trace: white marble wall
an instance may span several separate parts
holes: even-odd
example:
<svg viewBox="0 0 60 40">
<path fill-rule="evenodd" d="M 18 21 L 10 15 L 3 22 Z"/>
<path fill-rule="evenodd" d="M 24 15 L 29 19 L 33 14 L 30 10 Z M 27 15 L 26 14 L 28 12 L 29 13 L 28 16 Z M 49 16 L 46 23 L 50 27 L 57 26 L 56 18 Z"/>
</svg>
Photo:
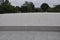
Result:
<svg viewBox="0 0 60 40">
<path fill-rule="evenodd" d="M 13 14 L 15 13 L 11 14 L 0 14 L 0 26 L 60 26 L 60 13 L 19 13 Z"/>
</svg>

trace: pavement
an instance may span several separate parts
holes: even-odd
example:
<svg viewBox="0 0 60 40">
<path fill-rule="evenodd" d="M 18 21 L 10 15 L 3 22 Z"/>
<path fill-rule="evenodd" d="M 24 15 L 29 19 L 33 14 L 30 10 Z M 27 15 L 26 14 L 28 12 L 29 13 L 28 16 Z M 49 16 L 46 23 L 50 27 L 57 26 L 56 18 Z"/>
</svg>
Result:
<svg viewBox="0 0 60 40">
<path fill-rule="evenodd" d="M 35 31 L 0 31 L 0 40 L 60 40 L 60 32 L 45 32 L 39 31 L 41 32 Z"/>
</svg>

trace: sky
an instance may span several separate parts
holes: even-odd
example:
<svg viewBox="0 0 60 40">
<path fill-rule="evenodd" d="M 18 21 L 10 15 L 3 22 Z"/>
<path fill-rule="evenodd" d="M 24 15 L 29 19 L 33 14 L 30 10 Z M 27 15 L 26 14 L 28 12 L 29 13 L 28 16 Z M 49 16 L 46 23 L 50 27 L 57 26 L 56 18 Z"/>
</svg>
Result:
<svg viewBox="0 0 60 40">
<path fill-rule="evenodd" d="M 41 7 L 39 6 L 43 3 L 45 3 L 49 4 L 50 7 L 54 7 L 52 6 L 55 5 L 60 4 L 60 0 L 8 0 L 10 1 L 12 5 L 17 6 L 22 6 L 20 5 L 24 4 L 25 1 L 33 2 L 36 8 L 37 7 Z"/>
</svg>

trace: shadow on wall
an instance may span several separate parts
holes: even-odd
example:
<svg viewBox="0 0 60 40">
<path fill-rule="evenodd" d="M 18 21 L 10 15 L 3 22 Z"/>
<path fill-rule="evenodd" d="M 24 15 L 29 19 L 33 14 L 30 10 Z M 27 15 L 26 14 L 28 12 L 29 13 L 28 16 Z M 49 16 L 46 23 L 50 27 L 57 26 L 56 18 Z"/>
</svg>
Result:
<svg viewBox="0 0 60 40">
<path fill-rule="evenodd" d="M 0 26 L 0 31 L 40 31 L 53 32 L 60 32 L 60 26 Z"/>
</svg>

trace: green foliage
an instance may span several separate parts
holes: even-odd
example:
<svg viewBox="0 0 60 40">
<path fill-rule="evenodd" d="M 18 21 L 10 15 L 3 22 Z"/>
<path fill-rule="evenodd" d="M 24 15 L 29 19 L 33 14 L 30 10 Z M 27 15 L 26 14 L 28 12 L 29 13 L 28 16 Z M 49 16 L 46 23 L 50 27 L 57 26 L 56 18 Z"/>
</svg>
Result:
<svg viewBox="0 0 60 40">
<path fill-rule="evenodd" d="M 60 5 L 54 5 L 56 6 L 52 8 L 50 7 L 49 6 L 47 3 L 43 3 L 39 8 L 35 8 L 34 4 L 32 2 L 28 2 L 26 1 L 21 7 L 17 6 L 16 7 L 12 6 L 10 2 L 7 0 L 1 4 L 0 7 L 0 13 L 10 13 L 23 12 L 60 12 Z"/>
<path fill-rule="evenodd" d="M 54 12 L 54 8 L 49 8 L 48 7 L 47 12 Z"/>
<path fill-rule="evenodd" d="M 14 7 L 19 11 L 20 11 L 20 7 L 18 6 Z"/>
<path fill-rule="evenodd" d="M 34 12 L 34 8 L 35 8 L 33 3 L 32 2 L 28 2 L 26 1 L 21 7 L 21 11 L 24 12 Z"/>
<path fill-rule="evenodd" d="M 40 8 L 35 8 L 35 12 L 42 12 L 44 11 Z"/>
<path fill-rule="evenodd" d="M 60 12 L 60 5 L 56 5 L 54 8 L 55 12 Z"/>
<path fill-rule="evenodd" d="M 13 13 L 17 12 L 17 11 L 14 6 L 11 5 L 8 0 L 7 0 L 1 4 L 0 7 L 0 13 Z"/>
<path fill-rule="evenodd" d="M 41 7 L 44 12 L 48 10 L 47 9 L 49 8 L 49 5 L 45 3 L 44 2 L 41 6 Z"/>
</svg>

